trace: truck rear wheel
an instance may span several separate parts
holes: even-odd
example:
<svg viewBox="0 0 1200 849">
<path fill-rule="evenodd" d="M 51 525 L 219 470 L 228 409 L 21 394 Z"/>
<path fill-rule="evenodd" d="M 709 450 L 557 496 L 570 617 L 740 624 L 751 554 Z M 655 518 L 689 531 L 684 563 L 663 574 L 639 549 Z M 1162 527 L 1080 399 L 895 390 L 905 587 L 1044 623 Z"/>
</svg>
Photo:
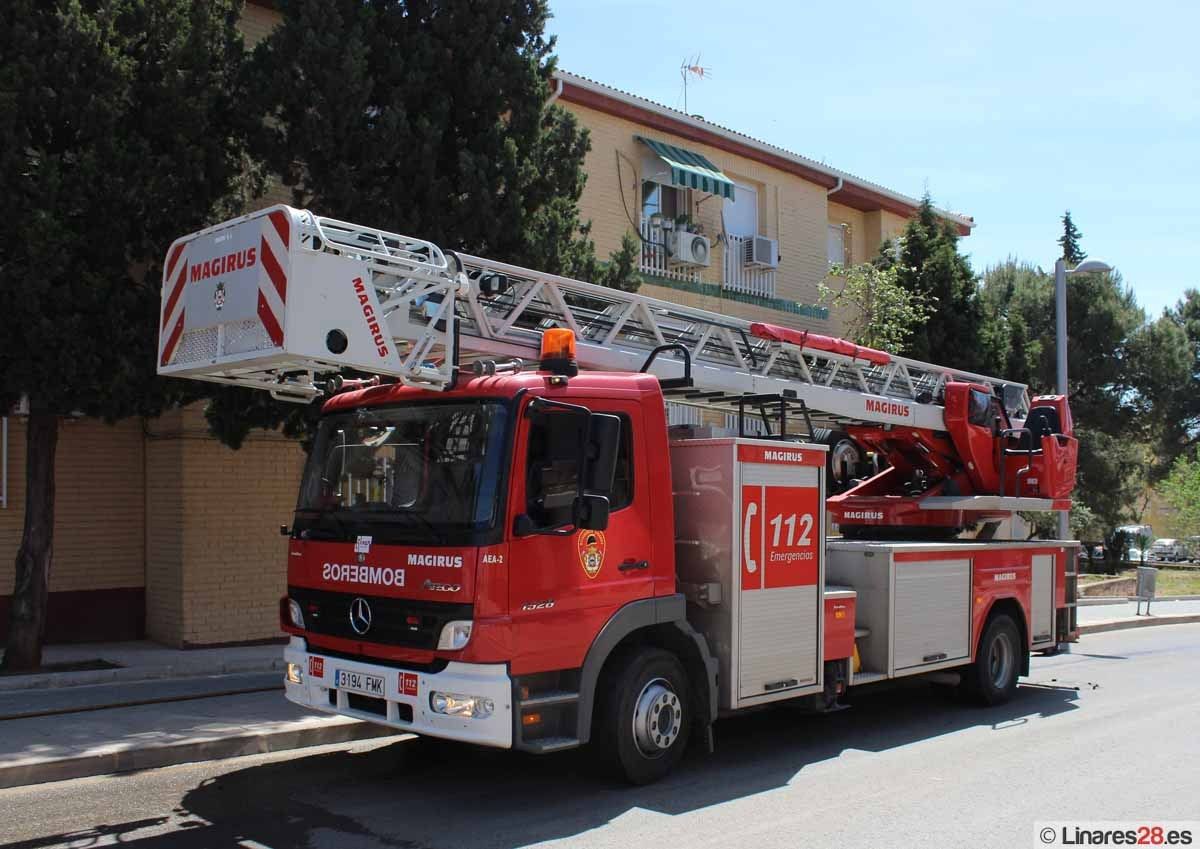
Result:
<svg viewBox="0 0 1200 849">
<path fill-rule="evenodd" d="M 850 488 L 854 480 L 864 472 L 865 460 L 865 452 L 846 432 L 838 430 L 817 429 L 814 434 L 816 441 L 829 446 L 827 454 L 827 489 L 829 494 L 838 494 Z"/>
<path fill-rule="evenodd" d="M 963 672 L 963 686 L 976 701 L 986 706 L 998 705 L 1009 701 L 1016 690 L 1021 667 L 1021 652 L 1027 650 L 1020 642 L 1020 631 L 1008 614 L 999 614 L 990 619 L 985 628 L 978 647 L 974 663 Z"/>
<path fill-rule="evenodd" d="M 675 656 L 661 649 L 644 648 L 617 659 L 616 665 L 608 679 L 597 717 L 596 743 L 600 754 L 617 772 L 634 784 L 648 784 L 665 776 L 680 760 L 685 750 L 691 727 L 689 682 L 682 666 Z"/>
</svg>

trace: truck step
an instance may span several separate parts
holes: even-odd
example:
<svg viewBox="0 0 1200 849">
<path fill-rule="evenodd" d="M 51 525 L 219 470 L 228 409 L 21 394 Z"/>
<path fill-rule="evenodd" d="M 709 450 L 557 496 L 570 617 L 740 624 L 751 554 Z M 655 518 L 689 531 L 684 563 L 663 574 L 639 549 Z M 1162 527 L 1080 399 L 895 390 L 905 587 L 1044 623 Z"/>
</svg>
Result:
<svg viewBox="0 0 1200 849">
<path fill-rule="evenodd" d="M 868 672 L 861 672 L 853 675 L 850 685 L 855 686 L 870 683 L 877 681 L 885 680 L 889 677 L 886 673 Z"/>
<path fill-rule="evenodd" d="M 525 745 L 528 750 L 541 754 L 545 754 L 574 748 L 579 746 L 580 742 L 577 738 L 571 737 L 549 737 L 537 740 L 526 741 Z"/>
<path fill-rule="evenodd" d="M 518 705 L 523 709 L 554 706 L 574 703 L 578 702 L 579 696 L 578 692 L 560 691 L 553 691 L 521 700 Z"/>
</svg>

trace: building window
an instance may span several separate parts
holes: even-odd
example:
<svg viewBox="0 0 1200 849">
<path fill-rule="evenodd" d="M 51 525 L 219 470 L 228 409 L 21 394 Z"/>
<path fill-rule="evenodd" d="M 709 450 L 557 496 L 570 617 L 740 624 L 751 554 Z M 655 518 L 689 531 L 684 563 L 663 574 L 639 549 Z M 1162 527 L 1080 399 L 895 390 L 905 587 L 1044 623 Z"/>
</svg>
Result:
<svg viewBox="0 0 1200 849">
<path fill-rule="evenodd" d="M 675 187 L 647 180 L 642 182 L 642 221 L 650 221 L 653 216 L 658 215 L 663 219 L 674 222 L 680 214 L 684 212 L 685 202 L 682 190 Z"/>
<path fill-rule="evenodd" d="M 758 227 L 758 197 L 757 190 L 737 182 L 734 199 L 724 198 L 722 211 L 724 232 L 728 235 L 743 238 L 753 237 L 760 234 Z"/>
<path fill-rule="evenodd" d="M 829 224 L 827 230 L 827 257 L 830 265 L 840 265 L 845 266 L 850 264 L 849 226 L 842 224 Z"/>
</svg>

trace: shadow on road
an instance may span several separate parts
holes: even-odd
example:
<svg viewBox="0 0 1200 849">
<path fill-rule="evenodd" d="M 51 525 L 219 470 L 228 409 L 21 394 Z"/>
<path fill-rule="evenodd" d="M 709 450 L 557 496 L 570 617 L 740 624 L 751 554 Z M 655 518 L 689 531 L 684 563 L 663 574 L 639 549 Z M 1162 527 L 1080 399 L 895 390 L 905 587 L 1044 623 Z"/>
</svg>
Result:
<svg viewBox="0 0 1200 849">
<path fill-rule="evenodd" d="M 1078 708 L 1075 688 L 1023 685 L 1009 705 L 985 709 L 958 703 L 939 687 L 911 681 L 859 694 L 848 711 L 814 716 L 786 706 L 723 720 L 716 726 L 716 753 L 708 756 L 696 745 L 675 774 L 651 787 L 634 788 L 597 774 L 585 751 L 539 757 L 419 739 L 365 751 L 323 753 L 254 766 L 212 778 L 187 793 L 174 817 L 204 823 L 188 830 L 141 838 L 127 829 L 121 843 L 141 848 L 232 846 L 247 840 L 275 849 L 294 846 L 511 847 L 575 835 L 604 824 L 636 807 L 674 816 L 784 786 L 808 766 L 853 750 L 876 754 L 967 729 L 983 727 L 998 733 Z M 69 839 L 61 835 L 12 847 L 30 849 Z M 106 834 L 120 833 L 119 827 L 106 826 Z"/>
</svg>

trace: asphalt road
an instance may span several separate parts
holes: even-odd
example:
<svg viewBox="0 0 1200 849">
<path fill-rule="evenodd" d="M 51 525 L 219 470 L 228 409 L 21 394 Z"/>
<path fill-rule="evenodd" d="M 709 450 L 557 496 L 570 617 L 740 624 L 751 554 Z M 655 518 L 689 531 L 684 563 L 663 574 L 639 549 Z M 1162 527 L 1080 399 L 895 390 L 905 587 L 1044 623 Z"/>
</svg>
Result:
<svg viewBox="0 0 1200 849">
<path fill-rule="evenodd" d="M 66 846 L 206 847 L 515 847 L 549 840 L 558 845 L 609 847 L 938 846 L 1007 847 L 1037 845 L 1034 823 L 1055 820 L 1200 820 L 1200 625 L 1177 625 L 1087 636 L 1071 655 L 1035 659 L 1032 674 L 1010 705 L 986 710 L 959 704 L 940 687 L 919 682 L 862 692 L 848 711 L 813 717 L 785 707 L 719 723 L 715 756 L 693 751 L 674 775 L 649 788 L 631 788 L 597 776 L 582 752 L 541 758 L 422 740 L 282 753 L 0 791 L 0 846 L 18 849 Z"/>
</svg>

